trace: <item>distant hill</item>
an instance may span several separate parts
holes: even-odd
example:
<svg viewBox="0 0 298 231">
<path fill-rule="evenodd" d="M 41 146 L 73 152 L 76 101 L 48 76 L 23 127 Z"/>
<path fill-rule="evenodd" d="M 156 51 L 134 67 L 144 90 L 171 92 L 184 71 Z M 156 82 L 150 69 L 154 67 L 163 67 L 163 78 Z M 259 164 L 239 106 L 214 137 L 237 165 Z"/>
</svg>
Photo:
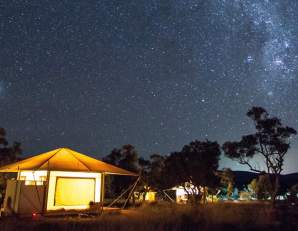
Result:
<svg viewBox="0 0 298 231">
<path fill-rule="evenodd" d="M 252 180 L 253 179 L 257 177 L 259 175 L 256 173 L 245 171 L 233 171 L 233 172 L 235 175 L 235 186 L 239 189 L 241 189 L 249 184 Z"/>
<path fill-rule="evenodd" d="M 243 171 L 233 171 L 235 175 L 235 186 L 239 189 L 241 189 L 251 182 L 252 178 L 253 180 L 255 178 L 260 174 L 251 172 Z M 286 174 L 281 176 L 281 189 L 284 190 L 285 190 L 296 184 L 298 184 L 298 173 L 293 173 L 291 174 Z"/>
</svg>

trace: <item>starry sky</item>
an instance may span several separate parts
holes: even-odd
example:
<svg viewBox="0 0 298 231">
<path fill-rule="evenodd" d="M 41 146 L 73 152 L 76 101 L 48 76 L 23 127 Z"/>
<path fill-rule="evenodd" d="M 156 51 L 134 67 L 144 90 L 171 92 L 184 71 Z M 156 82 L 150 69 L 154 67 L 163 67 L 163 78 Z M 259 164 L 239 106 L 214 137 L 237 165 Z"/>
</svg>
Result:
<svg viewBox="0 0 298 231">
<path fill-rule="evenodd" d="M 107 154 L 114 148 L 129 143 L 135 145 L 141 156 L 148 157 L 153 153 L 167 154 L 177 150 L 194 139 L 208 139 L 220 142 L 239 139 L 243 135 L 253 131 L 252 122 L 244 115 L 252 105 L 265 107 L 270 114 L 280 117 L 284 123 L 298 130 L 298 2 L 294 0 L 221 0 L 96 0 L 85 1 L 69 0 L 30 1 L 22 0 L 1 0 L 0 7 L 0 125 L 7 129 L 9 139 L 22 142 L 25 155 L 37 154 L 57 147 L 66 146 L 99 158 Z M 298 171 L 298 140 L 294 137 L 286 164 L 285 173 Z M 222 158 L 221 167 L 243 168 L 235 162 Z"/>
</svg>

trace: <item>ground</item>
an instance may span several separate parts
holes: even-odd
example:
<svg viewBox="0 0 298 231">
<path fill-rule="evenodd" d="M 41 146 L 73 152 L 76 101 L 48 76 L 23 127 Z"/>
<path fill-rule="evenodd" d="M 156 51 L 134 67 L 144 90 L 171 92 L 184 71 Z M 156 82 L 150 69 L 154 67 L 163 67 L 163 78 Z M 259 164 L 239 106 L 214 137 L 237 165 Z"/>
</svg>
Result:
<svg viewBox="0 0 298 231">
<path fill-rule="evenodd" d="M 7 218 L 0 220 L 1 231 L 22 230 L 30 231 L 31 230 L 40 230 L 44 231 L 51 230 L 75 230 L 103 230 L 107 231 L 112 230 L 121 230 L 130 231 L 139 230 L 143 231 L 156 230 L 243 230 L 269 230 L 267 231 L 281 230 L 285 231 L 290 230 L 298 230 L 298 211 L 297 207 L 286 205 L 280 205 L 273 209 L 270 204 L 261 202 L 248 203 L 238 202 L 232 202 L 228 203 L 219 203 L 196 206 L 179 205 L 168 203 L 147 204 L 137 208 L 115 211 L 111 213 L 105 213 L 100 216 L 89 217 L 83 216 L 69 217 L 56 217 L 31 219 Z"/>
</svg>

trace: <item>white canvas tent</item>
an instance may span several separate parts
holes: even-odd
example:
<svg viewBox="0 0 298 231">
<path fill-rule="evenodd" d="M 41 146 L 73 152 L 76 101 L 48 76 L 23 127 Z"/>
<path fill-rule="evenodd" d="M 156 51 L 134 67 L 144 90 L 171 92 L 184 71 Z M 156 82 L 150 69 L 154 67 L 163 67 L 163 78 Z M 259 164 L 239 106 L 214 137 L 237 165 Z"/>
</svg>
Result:
<svg viewBox="0 0 298 231">
<path fill-rule="evenodd" d="M 12 212 L 18 214 L 44 213 L 55 210 L 77 210 L 88 209 L 91 202 L 98 203 L 103 202 L 104 196 L 104 176 L 107 174 L 112 174 L 132 176 L 137 176 L 137 174 L 131 172 L 106 163 L 66 148 L 61 148 L 32 157 L 0 168 L 0 172 L 17 172 L 17 179 L 13 180 L 8 180 L 4 204 L 4 212 Z"/>
<path fill-rule="evenodd" d="M 186 204 L 189 199 L 190 196 L 200 195 L 199 194 L 202 189 L 201 187 L 197 187 L 193 184 L 190 182 L 185 182 L 184 184 L 178 185 L 174 187 L 167 189 L 163 190 L 163 192 L 166 197 L 167 200 L 168 198 L 171 202 L 175 202 L 179 204 Z"/>
<path fill-rule="evenodd" d="M 189 195 L 198 195 L 200 191 L 200 188 L 198 188 L 191 183 L 189 182 L 185 182 L 184 185 L 180 185 L 172 188 L 170 189 L 175 191 L 176 201 L 178 203 L 183 203 L 181 204 L 187 203 L 188 199 L 189 199 Z"/>
</svg>

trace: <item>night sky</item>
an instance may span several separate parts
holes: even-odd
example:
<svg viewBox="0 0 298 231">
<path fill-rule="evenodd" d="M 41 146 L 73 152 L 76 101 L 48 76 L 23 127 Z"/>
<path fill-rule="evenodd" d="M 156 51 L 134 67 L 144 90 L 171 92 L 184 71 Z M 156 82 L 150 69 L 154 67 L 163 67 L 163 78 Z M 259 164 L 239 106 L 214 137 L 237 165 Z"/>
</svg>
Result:
<svg viewBox="0 0 298 231">
<path fill-rule="evenodd" d="M 7 129 L 9 140 L 22 142 L 25 155 L 31 155 L 66 146 L 98 158 L 107 154 L 114 148 L 129 143 L 135 145 L 140 155 L 147 157 L 153 153 L 167 154 L 177 150 L 194 139 L 208 139 L 220 142 L 237 139 L 253 130 L 252 122 L 244 115 L 251 106 L 263 106 L 273 115 L 280 117 L 284 123 L 298 130 L 298 2 L 294 0 L 175 0 L 118 0 L 79 1 L 73 0 L 25 1 L 1 0 L 0 6 L 0 126 Z M 294 137 L 286 165 L 286 172 L 298 171 L 298 139 Z M 235 162 L 223 158 L 220 166 L 244 169 Z"/>
</svg>

